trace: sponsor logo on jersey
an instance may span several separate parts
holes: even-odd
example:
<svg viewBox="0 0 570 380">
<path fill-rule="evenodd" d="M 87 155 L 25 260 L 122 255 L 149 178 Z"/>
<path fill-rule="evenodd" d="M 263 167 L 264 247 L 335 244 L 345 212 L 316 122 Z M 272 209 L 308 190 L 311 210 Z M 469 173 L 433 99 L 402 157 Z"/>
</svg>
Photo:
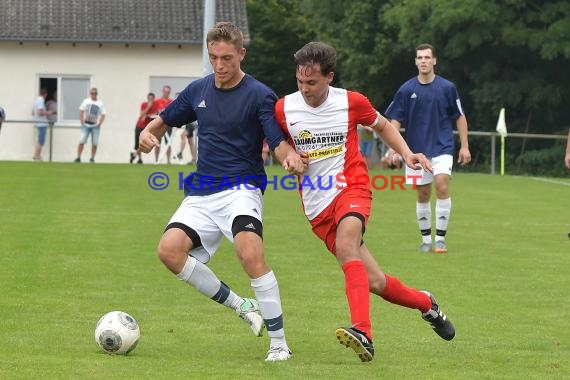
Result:
<svg viewBox="0 0 570 380">
<path fill-rule="evenodd" d="M 335 147 L 315 150 L 308 152 L 309 159 L 316 159 L 335 156 L 343 153 L 344 149 L 344 145 L 340 145 Z"/>
<path fill-rule="evenodd" d="M 338 155 L 345 151 L 344 146 L 346 139 L 346 132 L 326 132 L 312 133 L 307 130 L 302 130 L 295 136 L 293 136 L 294 143 L 298 151 L 308 152 L 310 158 L 320 158 Z"/>
</svg>

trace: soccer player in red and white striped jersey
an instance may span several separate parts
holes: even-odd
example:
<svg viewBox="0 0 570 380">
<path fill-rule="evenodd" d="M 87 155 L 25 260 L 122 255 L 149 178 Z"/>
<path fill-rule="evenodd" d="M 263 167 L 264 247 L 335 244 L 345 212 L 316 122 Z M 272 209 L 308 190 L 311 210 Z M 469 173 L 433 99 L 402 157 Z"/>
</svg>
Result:
<svg viewBox="0 0 570 380">
<path fill-rule="evenodd" d="M 304 210 L 314 232 L 325 244 L 341 265 L 345 278 L 345 288 L 349 306 L 352 326 L 337 328 L 336 335 L 341 343 L 354 349 L 362 361 L 371 361 L 374 355 L 369 306 L 371 292 L 390 302 L 421 311 L 422 315 L 442 338 L 449 340 L 456 334 L 453 325 L 441 311 L 430 293 L 408 288 L 395 277 L 384 274 L 364 243 L 363 236 L 370 213 L 372 197 L 366 163 L 359 151 L 357 124 L 372 128 L 394 149 L 402 156 L 408 166 L 430 170 L 431 166 L 424 154 L 414 154 L 399 133 L 388 120 L 377 112 L 366 97 L 359 93 L 331 86 L 336 62 L 336 52 L 334 48 L 321 42 L 311 42 L 295 53 L 296 75 L 299 91 L 278 100 L 275 107 L 278 122 L 297 152 L 306 154 L 309 159 L 309 168 L 300 182 L 300 194 Z"/>
</svg>

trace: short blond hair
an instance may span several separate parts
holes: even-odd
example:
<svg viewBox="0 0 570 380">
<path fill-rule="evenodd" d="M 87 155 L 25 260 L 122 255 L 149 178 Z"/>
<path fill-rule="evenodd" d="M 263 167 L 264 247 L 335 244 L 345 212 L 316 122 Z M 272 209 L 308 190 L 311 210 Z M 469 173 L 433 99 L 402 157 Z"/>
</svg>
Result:
<svg viewBox="0 0 570 380">
<path fill-rule="evenodd" d="M 242 32 L 239 27 L 230 22 L 219 22 L 207 32 L 207 43 L 208 45 L 214 42 L 224 41 L 232 44 L 238 49 L 243 48 L 243 36 Z"/>
</svg>

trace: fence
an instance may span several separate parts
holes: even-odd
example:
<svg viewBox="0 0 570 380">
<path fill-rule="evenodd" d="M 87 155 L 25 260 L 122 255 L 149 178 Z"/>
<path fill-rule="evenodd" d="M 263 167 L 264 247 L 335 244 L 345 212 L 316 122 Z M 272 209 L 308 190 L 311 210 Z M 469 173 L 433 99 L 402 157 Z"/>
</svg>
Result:
<svg viewBox="0 0 570 380">
<path fill-rule="evenodd" d="M 61 127 L 56 126 L 54 123 L 49 123 L 48 129 L 49 143 L 49 148 L 48 146 L 49 154 L 49 162 L 52 162 L 53 152 L 53 132 L 54 128 L 70 128 L 69 126 Z M 2 127 L 5 124 L 27 124 L 33 126 L 36 122 L 32 120 L 6 120 L 2 123 Z"/>
<path fill-rule="evenodd" d="M 28 160 L 37 135 L 33 127 L 35 123 L 33 120 L 21 120 L 11 119 L 4 122 L 0 134 L 0 160 Z M 127 163 L 129 154 L 133 151 L 134 139 L 134 124 L 123 125 L 109 119 L 102 128 L 97 157 L 102 158 L 97 162 L 106 163 Z M 73 124 L 63 124 L 57 123 L 48 125 L 46 144 L 43 149 L 43 156 L 46 162 L 72 162 L 77 156 L 77 146 L 81 133 L 81 127 L 78 122 Z M 180 143 L 181 133 L 173 133 L 168 143 L 172 146 L 172 150 L 177 152 L 176 144 Z M 170 157 L 166 157 L 167 147 L 165 143 L 158 159 L 160 163 L 165 163 Z M 154 153 L 142 155 L 149 162 L 155 162 Z M 179 165 L 183 160 L 175 160 Z M 184 159 L 188 158 L 188 154 L 184 154 Z"/>
<path fill-rule="evenodd" d="M 468 131 L 469 136 L 478 136 L 489 137 L 489 146 L 491 157 L 490 174 L 496 174 L 497 160 L 497 140 L 498 132 L 472 131 Z M 526 133 L 509 133 L 506 139 L 507 141 L 514 138 L 531 139 L 565 140 L 569 137 L 566 135 L 530 134 Z M 78 126 L 73 127 L 67 126 L 59 126 L 56 124 L 50 124 L 48 133 L 49 135 L 49 144 L 48 149 L 49 161 L 52 162 L 53 153 L 54 135 L 54 131 L 58 129 L 63 129 L 78 128 Z M 28 120 L 7 120 L 2 124 L 27 124 L 31 126 L 34 126 L 34 121 Z M 454 130 L 454 134 L 458 135 L 458 132 Z"/>
<path fill-rule="evenodd" d="M 490 170 L 490 174 L 496 174 L 496 154 L 497 136 L 500 135 L 496 132 L 470 131 L 469 130 L 468 135 L 479 136 L 485 136 L 490 137 L 491 166 Z M 566 135 L 556 135 L 536 134 L 514 133 L 509 133 L 505 139 L 506 140 L 513 138 L 534 139 L 566 140 L 569 137 Z M 458 132 L 454 130 L 454 134 L 458 134 Z M 564 158 L 561 157 L 561 163 Z"/>
</svg>

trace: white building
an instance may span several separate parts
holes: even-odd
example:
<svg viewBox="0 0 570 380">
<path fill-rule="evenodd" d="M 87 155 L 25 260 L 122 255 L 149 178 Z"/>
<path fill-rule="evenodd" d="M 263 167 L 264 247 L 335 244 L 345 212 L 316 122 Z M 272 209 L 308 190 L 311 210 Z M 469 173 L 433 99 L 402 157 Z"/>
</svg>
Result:
<svg viewBox="0 0 570 380">
<path fill-rule="evenodd" d="M 102 162 L 126 163 L 134 144 L 134 130 L 140 107 L 148 92 L 153 91 L 160 98 L 162 85 L 171 85 L 173 95 L 202 74 L 203 0 L 2 0 L 0 4 L 0 82 L 2 86 L 0 105 L 6 112 L 6 119 L 0 132 L 0 160 L 32 160 L 35 135 L 31 112 L 33 103 L 42 87 L 49 89 L 48 101 L 57 90 L 58 102 L 58 119 L 54 126 L 51 144 L 49 136 L 43 151 L 43 161 L 49 160 L 51 150 L 52 161 L 71 162 L 75 157 L 80 131 L 78 106 L 87 97 L 89 88 L 96 87 L 107 111 L 106 119 L 102 127 L 96 161 Z M 231 21 L 241 27 L 249 40 L 245 0 L 217 0 L 216 5 L 216 21 Z M 90 142 L 86 144 L 83 158 L 85 162 L 90 149 Z"/>
</svg>

